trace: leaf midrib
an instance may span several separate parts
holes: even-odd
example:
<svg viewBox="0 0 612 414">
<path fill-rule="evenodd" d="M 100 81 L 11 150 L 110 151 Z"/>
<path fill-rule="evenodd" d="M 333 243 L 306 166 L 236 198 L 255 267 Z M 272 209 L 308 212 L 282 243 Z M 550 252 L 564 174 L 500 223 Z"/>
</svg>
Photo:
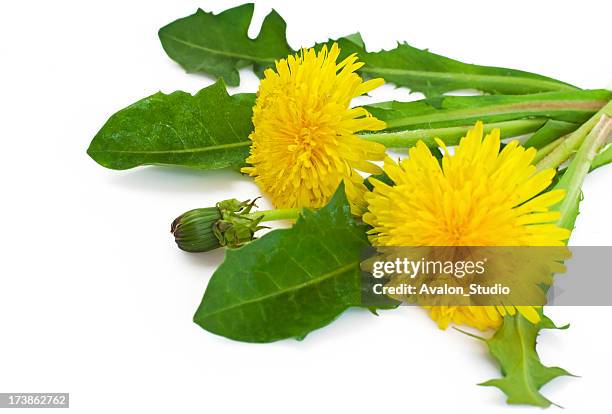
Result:
<svg viewBox="0 0 612 414">
<path fill-rule="evenodd" d="M 565 90 L 572 91 L 578 90 L 579 88 L 559 82 L 541 79 L 537 79 L 525 77 L 497 75 L 491 75 L 473 74 L 457 72 L 422 71 L 402 69 L 371 66 L 365 66 L 360 69 L 360 72 L 365 73 L 388 75 L 404 75 L 431 79 L 436 78 L 451 80 L 477 80 L 480 82 L 492 84 L 520 84 L 528 86 L 535 86 L 544 87 L 548 90 L 553 91 L 561 91 Z"/>
<path fill-rule="evenodd" d="M 324 274 L 321 276 L 288 288 L 279 290 L 263 296 L 247 300 L 206 314 L 198 319 L 205 319 L 228 311 L 234 309 L 251 304 L 264 301 L 268 299 L 283 295 L 291 292 L 298 291 L 311 285 L 321 282 L 339 275 L 355 267 L 359 264 L 359 261 L 354 261 L 329 273 Z"/>
<path fill-rule="evenodd" d="M 251 146 L 251 141 L 249 140 L 239 142 L 235 143 L 218 145 L 205 147 L 198 147 L 186 149 L 166 150 L 115 150 L 111 149 L 97 150 L 92 150 L 92 152 L 97 153 L 116 153 L 139 154 L 163 154 L 184 153 L 188 153 L 207 152 L 226 149 L 247 146 Z"/>
<path fill-rule="evenodd" d="M 563 112 L 568 111 L 577 111 L 592 112 L 596 111 L 605 105 L 606 101 L 600 100 L 546 100 L 542 101 L 512 103 L 461 109 L 442 109 L 442 112 L 422 115 L 394 118 L 387 122 L 388 128 L 394 128 L 405 127 L 416 124 L 460 120 L 469 117 L 484 116 L 488 117 L 516 113 L 525 113 L 547 111 Z"/>
<path fill-rule="evenodd" d="M 370 132 L 366 133 L 361 132 L 356 134 L 359 138 L 374 142 L 378 142 L 390 148 L 394 147 L 395 143 L 388 141 L 397 138 L 401 139 L 401 147 L 406 147 L 414 145 L 419 140 L 432 143 L 434 142 L 433 137 L 439 136 L 442 140 L 445 135 L 466 133 L 468 129 L 473 127 L 473 125 L 458 125 L 460 126 L 411 129 L 395 131 Z M 521 129 L 528 128 L 540 128 L 546 122 L 546 118 L 533 118 L 529 119 L 521 119 L 498 122 L 490 122 L 485 125 L 485 130 L 489 130 L 493 128 L 499 128 L 506 132 L 511 128 Z M 460 137 L 458 137 L 456 143 L 446 142 L 447 145 L 456 145 Z M 408 143 L 407 139 L 412 138 L 415 142 Z"/>
<path fill-rule="evenodd" d="M 521 368 L 521 373 L 524 379 L 528 391 L 534 399 L 534 401 L 540 400 L 543 398 L 547 401 L 538 391 L 536 386 L 533 383 L 528 373 L 528 351 L 524 334 L 523 333 L 523 327 L 522 316 L 517 316 L 517 322 L 518 326 L 517 333 L 519 337 L 520 346 L 521 352 L 521 361 L 522 359 Z M 537 338 L 537 332 L 536 335 Z"/>
<path fill-rule="evenodd" d="M 213 49 L 202 45 L 187 41 L 165 33 L 161 33 L 160 35 L 168 38 L 169 39 L 193 48 L 205 51 L 209 53 L 239 59 L 249 60 L 257 62 L 274 63 L 278 58 L 272 57 L 267 57 L 263 58 L 239 53 L 222 51 L 222 50 Z"/>
</svg>

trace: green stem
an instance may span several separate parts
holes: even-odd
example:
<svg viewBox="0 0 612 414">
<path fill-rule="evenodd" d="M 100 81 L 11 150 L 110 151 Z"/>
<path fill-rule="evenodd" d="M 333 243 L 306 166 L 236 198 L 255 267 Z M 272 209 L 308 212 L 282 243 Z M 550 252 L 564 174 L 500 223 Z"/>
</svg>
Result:
<svg viewBox="0 0 612 414">
<path fill-rule="evenodd" d="M 298 218 L 301 212 L 302 208 L 288 208 L 284 209 L 278 209 L 266 210 L 248 214 L 244 216 L 253 219 L 262 217 L 261 222 L 264 222 L 280 220 L 294 220 Z"/>
<path fill-rule="evenodd" d="M 482 105 L 481 100 L 488 97 L 484 96 L 468 97 L 445 97 L 448 107 L 431 112 L 421 114 L 408 111 L 398 111 L 398 116 L 392 116 L 385 120 L 388 129 L 414 129 L 420 126 L 436 127 L 461 125 L 463 123 L 471 124 L 479 120 L 485 123 L 544 117 L 553 119 L 570 117 L 571 120 L 583 116 L 585 120 L 590 115 L 600 109 L 607 103 L 607 99 L 584 99 L 580 100 L 564 99 L 533 99 L 543 95 L 527 95 L 529 96 L 506 98 L 512 100 L 506 103 Z M 466 108 L 454 108 L 461 104 L 467 106 Z M 469 98 L 476 98 L 474 101 Z M 409 103 L 404 106 L 408 107 Z"/>
<path fill-rule="evenodd" d="M 566 140 L 569 136 L 568 134 L 557 139 L 543 147 L 538 150 L 532 162 L 536 164 L 549 154 Z"/>
<path fill-rule="evenodd" d="M 587 136 L 603 115 L 612 116 L 612 101 L 610 101 L 586 122 L 582 125 L 558 146 L 549 154 L 539 161 L 536 166 L 540 170 L 551 168 L 556 168 L 570 158 L 581 146 Z"/>
<path fill-rule="evenodd" d="M 472 125 L 441 128 L 434 128 L 404 131 L 361 134 L 359 135 L 362 139 L 383 144 L 388 148 L 406 148 L 414 146 L 420 139 L 428 146 L 436 145 L 434 138 L 439 138 L 448 145 L 457 145 L 462 137 L 474 126 Z M 485 124 L 484 129 L 486 133 L 490 132 L 493 128 L 501 128 L 502 138 L 512 137 L 534 132 L 544 125 L 548 119 L 542 118 L 525 119 Z"/>
<path fill-rule="evenodd" d="M 608 138 L 612 133 L 612 118 L 604 114 L 600 116 L 596 124 L 587 135 L 575 156 L 555 188 L 566 190 L 565 198 L 554 208 L 562 214 L 557 225 L 572 230 L 576 219 L 578 204 L 581 198 L 581 188 L 585 178 L 591 168 L 591 165 L 599 150 L 605 143 Z"/>
</svg>

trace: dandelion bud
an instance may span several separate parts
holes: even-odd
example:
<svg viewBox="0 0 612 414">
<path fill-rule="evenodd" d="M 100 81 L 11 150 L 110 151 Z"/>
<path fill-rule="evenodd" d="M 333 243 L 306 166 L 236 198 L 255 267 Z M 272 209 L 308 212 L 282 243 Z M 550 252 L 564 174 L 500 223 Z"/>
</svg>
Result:
<svg viewBox="0 0 612 414">
<path fill-rule="evenodd" d="M 189 252 L 203 252 L 213 250 L 221 246 L 238 247 L 253 240 L 255 231 L 264 228 L 258 224 L 264 216 L 255 216 L 250 213 L 255 204 L 255 200 L 241 202 L 235 199 L 229 199 L 218 203 L 215 207 L 200 208 L 188 211 L 177 218 L 172 222 L 171 231 L 179 248 Z"/>
</svg>

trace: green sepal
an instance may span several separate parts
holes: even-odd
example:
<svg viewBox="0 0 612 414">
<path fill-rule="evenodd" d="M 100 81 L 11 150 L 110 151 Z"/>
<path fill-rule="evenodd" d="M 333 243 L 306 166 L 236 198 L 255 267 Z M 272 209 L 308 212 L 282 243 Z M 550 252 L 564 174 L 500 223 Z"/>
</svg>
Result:
<svg viewBox="0 0 612 414">
<path fill-rule="evenodd" d="M 254 240 L 256 232 L 267 227 L 259 225 L 264 216 L 256 216 L 254 217 L 248 216 L 255 205 L 256 200 L 249 200 L 241 202 L 235 199 L 231 199 L 217 203 L 217 207 L 220 211 L 221 217 L 213 226 L 213 232 L 218 239 L 221 246 L 225 246 L 233 248 L 239 247 Z"/>
</svg>

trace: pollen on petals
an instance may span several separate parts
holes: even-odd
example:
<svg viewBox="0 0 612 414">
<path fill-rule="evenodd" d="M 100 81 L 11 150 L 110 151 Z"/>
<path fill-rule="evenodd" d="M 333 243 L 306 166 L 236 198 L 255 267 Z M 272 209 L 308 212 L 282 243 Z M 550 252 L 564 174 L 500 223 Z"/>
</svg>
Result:
<svg viewBox="0 0 612 414">
<path fill-rule="evenodd" d="M 363 80 L 355 71 L 362 65 L 354 54 L 347 57 L 339 63 L 340 50 L 335 42 L 329 49 L 325 45 L 318 53 L 313 49 L 304 49 L 298 54 L 276 62 L 275 70 L 267 69 L 260 84 L 253 114 L 254 129 L 250 136 L 252 143 L 250 154 L 246 161 L 250 165 L 241 171 L 254 177 L 263 192 L 269 196 L 276 207 L 320 207 L 326 204 L 340 183 L 344 181 L 347 195 L 354 213 L 360 215 L 365 206 L 363 194 L 367 191 L 359 171 L 366 173 L 381 173 L 380 168 L 371 162 L 384 159 L 385 149 L 383 145 L 363 140 L 355 135 L 358 131 L 374 131 L 384 129 L 386 125 L 363 108 L 351 108 L 350 104 L 353 98 L 369 92 L 382 84 L 382 79 Z"/>
<path fill-rule="evenodd" d="M 373 180 L 374 191 L 365 195 L 368 206 L 362 220 L 372 226 L 370 237 L 373 244 L 383 246 L 561 246 L 569 237 L 570 231 L 556 225 L 559 215 L 550 209 L 565 197 L 562 191 L 544 192 L 554 178 L 554 170 L 537 172 L 532 163 L 535 153 L 522 147 L 516 141 L 509 143 L 501 150 L 500 132 L 496 128 L 483 138 L 483 125 L 479 121 L 460 142 L 452 156 L 441 141 L 437 141 L 445 152 L 440 164 L 424 143 L 420 142 L 409 151 L 409 157 L 397 163 L 389 158 L 385 160 L 384 170 L 396 185 L 392 186 Z M 451 323 L 466 324 L 483 330 L 499 326 L 505 314 L 518 311 L 530 321 L 537 322 L 539 316 L 533 307 L 499 308 L 488 306 L 439 306 L 428 308 L 431 316 L 443 330 Z"/>
</svg>

